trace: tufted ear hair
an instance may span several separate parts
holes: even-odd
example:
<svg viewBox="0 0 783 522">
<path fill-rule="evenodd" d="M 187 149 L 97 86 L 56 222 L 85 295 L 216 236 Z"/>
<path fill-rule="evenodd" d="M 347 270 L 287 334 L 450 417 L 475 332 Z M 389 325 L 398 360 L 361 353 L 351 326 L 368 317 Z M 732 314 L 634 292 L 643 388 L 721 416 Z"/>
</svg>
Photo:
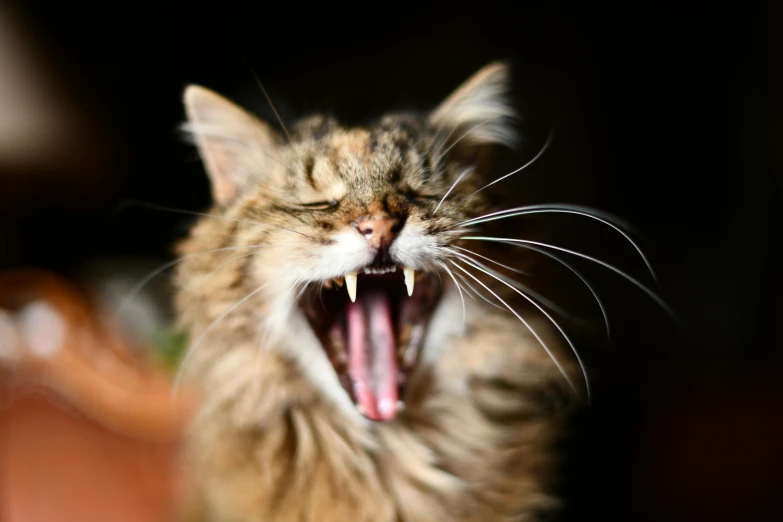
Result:
<svg viewBox="0 0 783 522">
<path fill-rule="evenodd" d="M 184 100 L 188 121 L 182 128 L 190 135 L 197 146 L 209 178 L 214 200 L 218 203 L 226 203 L 233 200 L 253 181 L 261 177 L 265 171 L 269 169 L 281 140 L 279 134 L 272 128 L 227 99 L 208 89 L 197 85 L 189 85 L 184 92 Z"/>
<path fill-rule="evenodd" d="M 513 147 L 517 140 L 517 134 L 509 122 L 516 114 L 508 98 L 510 78 L 509 67 L 503 62 L 493 62 L 482 68 L 455 90 L 430 116 L 430 122 L 438 128 L 445 129 L 458 139 L 462 135 L 461 144 L 471 146 L 497 144 Z"/>
</svg>

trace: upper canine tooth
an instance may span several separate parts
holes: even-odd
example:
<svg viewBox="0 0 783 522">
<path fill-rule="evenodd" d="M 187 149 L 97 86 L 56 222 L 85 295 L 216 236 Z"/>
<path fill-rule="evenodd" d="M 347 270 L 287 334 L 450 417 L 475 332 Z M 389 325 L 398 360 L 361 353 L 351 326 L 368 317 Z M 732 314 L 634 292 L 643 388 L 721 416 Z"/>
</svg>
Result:
<svg viewBox="0 0 783 522">
<path fill-rule="evenodd" d="M 357 274 L 358 273 L 354 272 L 349 273 L 345 274 L 345 281 L 348 293 L 350 298 L 353 303 L 356 299 L 357 279 Z"/>
<path fill-rule="evenodd" d="M 411 297 L 414 289 L 415 279 L 415 270 L 412 268 L 406 267 L 402 270 L 404 271 L 404 276 L 405 284 L 407 288 L 408 295 Z"/>
</svg>

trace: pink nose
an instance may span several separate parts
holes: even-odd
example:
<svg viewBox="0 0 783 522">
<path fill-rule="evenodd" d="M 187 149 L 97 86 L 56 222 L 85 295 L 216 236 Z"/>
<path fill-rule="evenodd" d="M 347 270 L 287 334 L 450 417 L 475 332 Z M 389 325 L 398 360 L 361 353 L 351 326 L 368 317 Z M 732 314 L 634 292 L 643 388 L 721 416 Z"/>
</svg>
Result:
<svg viewBox="0 0 783 522">
<path fill-rule="evenodd" d="M 379 215 L 366 216 L 359 219 L 354 223 L 358 230 L 367 240 L 371 247 L 377 249 L 386 248 L 391 244 L 395 237 L 399 220 L 388 216 L 384 214 L 377 214 Z"/>
</svg>

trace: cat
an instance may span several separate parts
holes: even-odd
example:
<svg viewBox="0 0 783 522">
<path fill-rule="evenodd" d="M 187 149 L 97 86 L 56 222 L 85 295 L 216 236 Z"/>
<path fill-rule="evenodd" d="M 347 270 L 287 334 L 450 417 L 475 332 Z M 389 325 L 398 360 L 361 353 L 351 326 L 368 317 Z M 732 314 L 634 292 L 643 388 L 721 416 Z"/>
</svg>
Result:
<svg viewBox="0 0 783 522">
<path fill-rule="evenodd" d="M 190 334 L 190 348 L 181 370 L 202 393 L 201 407 L 188 432 L 188 472 L 195 482 L 196 511 L 207 521 L 506 521 L 535 520 L 559 505 L 553 491 L 558 459 L 555 450 L 579 375 L 553 328 L 508 281 L 488 266 L 479 242 L 462 239 L 478 224 L 470 221 L 494 210 L 482 190 L 488 182 L 493 147 L 514 146 L 517 136 L 512 123 L 515 113 L 508 97 L 511 70 L 505 62 L 494 62 L 477 71 L 430 113 L 389 113 L 366 127 L 345 127 L 333 118 L 316 115 L 278 131 L 223 97 L 201 86 L 189 85 L 184 94 L 188 124 L 210 179 L 214 209 L 200 217 L 176 251 L 183 257 L 175 277 L 175 307 L 179 324 Z"/>
</svg>

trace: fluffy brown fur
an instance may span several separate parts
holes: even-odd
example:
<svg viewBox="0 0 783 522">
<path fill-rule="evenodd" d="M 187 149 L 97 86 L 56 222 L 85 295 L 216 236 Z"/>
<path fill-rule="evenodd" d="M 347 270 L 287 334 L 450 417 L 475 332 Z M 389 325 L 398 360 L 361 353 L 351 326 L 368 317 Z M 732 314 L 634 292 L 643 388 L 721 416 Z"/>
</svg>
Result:
<svg viewBox="0 0 783 522">
<path fill-rule="evenodd" d="M 310 351 L 314 339 L 295 304 L 303 284 L 318 284 L 354 269 L 329 251 L 338 234 L 349 234 L 356 216 L 377 213 L 392 216 L 419 236 L 407 240 L 411 253 L 406 263 L 421 272 L 438 275 L 448 289 L 442 299 L 439 324 L 462 323 L 461 304 L 451 280 L 438 261 L 447 262 L 443 248 L 461 244 L 456 224 L 489 209 L 482 192 L 462 201 L 485 184 L 487 147 L 514 142 L 507 118 L 513 114 L 503 96 L 509 74 L 504 64 L 492 64 L 476 74 L 430 115 L 390 115 L 368 128 L 346 128 L 331 119 L 312 117 L 291 128 L 290 140 L 205 88 L 189 87 L 186 100 L 191 127 L 211 178 L 216 203 L 210 215 L 201 219 L 178 250 L 185 257 L 176 276 L 176 304 L 180 323 L 191 333 L 192 346 L 182 369 L 201 389 L 204 401 L 190 433 L 189 471 L 197 484 L 200 516 L 215 521 L 504 521 L 531 520 L 557 504 L 550 491 L 554 467 L 553 445 L 560 430 L 564 379 L 540 344 L 514 315 L 479 300 L 467 300 L 465 332 L 435 332 L 408 379 L 404 411 L 389 422 L 367 422 L 347 409 L 331 367 L 318 364 L 320 354 Z M 552 348 L 558 340 L 532 315 L 528 320 Z M 514 294 L 478 277 L 512 305 Z M 458 178 L 471 166 L 476 172 L 465 176 L 433 211 Z"/>
</svg>

